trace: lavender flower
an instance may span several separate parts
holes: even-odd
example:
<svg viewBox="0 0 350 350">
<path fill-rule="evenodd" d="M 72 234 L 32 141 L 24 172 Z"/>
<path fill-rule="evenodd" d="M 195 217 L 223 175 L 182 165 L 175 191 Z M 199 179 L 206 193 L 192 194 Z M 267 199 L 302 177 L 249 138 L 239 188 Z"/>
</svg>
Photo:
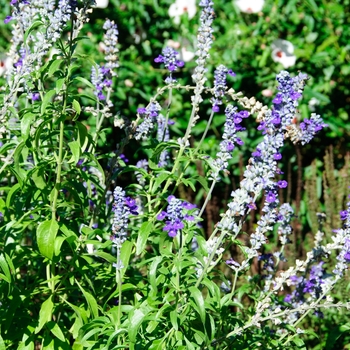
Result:
<svg viewBox="0 0 350 350">
<path fill-rule="evenodd" d="M 192 76 L 194 82 L 196 83 L 195 96 L 199 96 L 192 98 L 192 103 L 196 104 L 200 102 L 200 100 L 193 100 L 198 99 L 201 93 L 203 89 L 203 86 L 206 80 L 205 74 L 206 70 L 205 65 L 206 60 L 209 58 L 209 52 L 213 40 L 212 38 L 213 28 L 212 30 L 213 14 L 213 2 L 209 0 L 200 0 L 199 6 L 203 8 L 201 13 L 200 20 L 200 26 L 198 30 L 197 41 L 197 50 L 196 55 L 199 57 L 196 61 L 197 65 L 194 72 Z"/>
<path fill-rule="evenodd" d="M 196 207 L 175 197 L 176 196 L 170 195 L 167 200 L 169 204 L 168 205 L 166 211 L 162 211 L 161 213 L 157 215 L 157 220 L 162 220 L 167 219 L 166 224 L 163 229 L 163 231 L 167 231 L 169 236 L 173 238 L 178 234 L 179 234 L 184 227 L 184 221 L 193 221 L 194 217 L 188 214 L 187 211 Z"/>
<path fill-rule="evenodd" d="M 137 168 L 145 170 L 147 173 L 148 169 L 148 161 L 146 159 L 142 159 L 137 162 L 136 165 Z M 144 177 L 143 177 L 141 172 L 135 171 L 136 178 L 138 182 L 141 186 L 144 186 L 146 182 L 145 181 Z"/>
<path fill-rule="evenodd" d="M 115 189 L 113 194 L 114 198 L 113 208 L 114 216 L 112 227 L 112 236 L 111 238 L 114 245 L 119 249 L 121 248 L 122 244 L 126 239 L 129 219 L 130 214 L 137 215 L 137 208 L 135 200 L 134 200 L 129 197 L 125 197 L 125 191 L 121 187 L 117 186 Z"/>
<path fill-rule="evenodd" d="M 243 145 L 243 141 L 237 137 L 236 132 L 246 130 L 240 124 L 243 118 L 247 118 L 249 115 L 249 113 L 245 111 L 237 112 L 237 107 L 233 107 L 232 105 L 228 105 L 225 110 L 226 119 L 224 127 L 223 140 L 220 144 L 220 150 L 217 154 L 213 164 L 215 170 L 211 176 L 217 181 L 219 180 L 219 171 L 227 169 L 228 165 L 228 160 L 232 158 L 232 151 L 234 150 L 235 144 Z"/>
<path fill-rule="evenodd" d="M 304 121 L 300 124 L 301 133 L 299 137 L 299 139 L 303 145 L 310 142 L 317 132 L 318 132 L 329 125 L 324 123 L 320 116 L 315 114 L 316 113 L 312 113 L 310 119 L 306 119 L 305 117 Z"/>
<path fill-rule="evenodd" d="M 341 212 L 342 220 L 344 221 L 343 228 L 335 231 L 336 235 L 332 236 L 332 241 L 333 239 L 334 244 L 340 251 L 336 258 L 337 262 L 334 270 L 333 271 L 334 274 L 340 277 L 342 277 L 350 262 L 350 201 L 347 205 L 347 210 Z"/>
<path fill-rule="evenodd" d="M 142 118 L 143 116 L 143 121 L 137 126 L 135 134 L 135 139 L 138 140 L 142 139 L 146 139 L 148 135 L 154 127 L 154 121 L 159 114 L 161 107 L 158 102 L 151 102 L 149 106 L 146 107 L 148 108 L 140 108 L 139 107 L 138 112 Z"/>
<path fill-rule="evenodd" d="M 119 34 L 116 23 L 107 19 L 102 28 L 106 31 L 104 37 L 104 47 L 106 66 L 105 64 L 106 75 L 114 76 L 118 75 L 117 74 L 114 69 L 119 67 L 118 58 L 118 36 Z"/>
<path fill-rule="evenodd" d="M 178 53 L 177 51 L 170 47 L 167 47 L 162 50 L 162 55 L 160 55 L 156 58 L 153 60 L 157 63 L 164 63 L 165 67 L 170 72 L 169 76 L 164 81 L 168 84 L 174 83 L 177 81 L 172 77 L 172 73 L 178 69 L 179 68 L 184 66 L 184 62 L 180 60 L 177 59 Z"/>
<path fill-rule="evenodd" d="M 227 88 L 226 83 L 226 78 L 227 74 L 230 74 L 231 76 L 235 76 L 235 73 L 230 70 L 225 66 L 223 65 L 219 65 L 216 69 L 214 73 L 214 96 L 216 96 L 211 99 L 212 104 L 212 108 L 214 112 L 218 112 L 219 111 L 219 107 L 222 103 L 222 100 L 225 94 Z"/>
<path fill-rule="evenodd" d="M 310 303 L 317 300 L 322 294 L 323 288 L 325 281 L 326 276 L 325 271 L 323 267 L 324 262 L 322 261 L 316 265 L 312 266 L 309 273 L 309 276 L 303 276 L 299 277 L 295 275 L 290 277 L 289 281 L 289 285 L 295 285 L 295 288 L 291 294 L 287 294 L 283 300 L 287 303 L 292 304 L 293 308 L 297 308 L 301 305 L 305 303 Z M 322 318 L 322 313 L 317 309 L 316 315 Z M 296 319 L 299 317 L 298 313 L 294 313 L 296 314 L 290 316 Z"/>
</svg>

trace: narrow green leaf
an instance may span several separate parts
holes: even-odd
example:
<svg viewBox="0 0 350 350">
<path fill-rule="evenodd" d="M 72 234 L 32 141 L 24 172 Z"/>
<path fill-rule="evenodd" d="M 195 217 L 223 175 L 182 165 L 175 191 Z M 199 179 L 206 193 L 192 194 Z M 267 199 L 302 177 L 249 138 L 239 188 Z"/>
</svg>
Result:
<svg viewBox="0 0 350 350">
<path fill-rule="evenodd" d="M 44 174 L 44 170 L 41 166 L 41 168 L 36 168 L 31 174 L 31 178 L 34 182 L 35 186 L 40 189 L 43 189 L 47 186 L 46 185 Z M 29 177 L 29 174 L 28 175 Z"/>
<path fill-rule="evenodd" d="M 48 105 L 51 101 L 52 97 L 56 94 L 55 90 L 49 90 L 44 96 L 41 107 L 41 114 L 44 114 L 46 109 Z"/>
<path fill-rule="evenodd" d="M 27 39 L 31 32 L 42 25 L 43 25 L 43 22 L 38 20 L 36 21 L 34 21 L 31 25 L 26 31 L 24 35 L 23 42 L 26 43 Z"/>
<path fill-rule="evenodd" d="M 156 281 L 157 273 L 156 275 L 158 264 L 162 261 L 162 257 L 160 256 L 158 256 L 154 258 L 150 266 L 149 271 L 149 277 L 150 285 L 156 295 L 157 292 L 157 285 Z"/>
<path fill-rule="evenodd" d="M 62 59 L 57 59 L 57 58 L 51 61 L 53 62 L 50 65 L 49 72 L 48 70 L 48 75 L 49 77 L 53 75 L 55 72 L 59 70 L 59 67 L 64 60 Z"/>
<path fill-rule="evenodd" d="M 47 322 L 51 321 L 53 305 L 54 305 L 52 301 L 52 294 L 42 305 L 39 314 L 39 323 L 38 325 L 35 329 L 35 334 L 39 333 L 40 331 Z"/>
<path fill-rule="evenodd" d="M 80 150 L 80 145 L 79 141 L 72 141 L 68 143 L 68 144 L 72 153 L 72 157 L 71 158 L 69 161 L 69 163 L 76 163 L 78 162 L 80 157 L 80 153 L 81 149 Z"/>
<path fill-rule="evenodd" d="M 77 80 L 81 82 L 86 86 L 90 87 L 91 89 L 95 89 L 94 85 L 88 80 L 82 77 L 75 77 L 74 80 Z"/>
<path fill-rule="evenodd" d="M 138 330 L 143 321 L 145 317 L 145 314 L 140 309 L 136 309 L 132 315 L 130 319 L 128 332 L 129 336 L 130 342 L 135 343 L 138 332 Z"/>
<path fill-rule="evenodd" d="M 116 257 L 115 257 L 110 254 L 100 251 L 96 251 L 95 253 L 94 251 L 94 255 L 98 256 L 102 258 L 108 262 L 112 264 L 116 262 Z"/>
<path fill-rule="evenodd" d="M 138 236 L 136 244 L 136 255 L 140 255 L 144 249 L 147 242 L 148 237 L 153 227 L 153 223 L 149 221 L 147 222 L 145 222 L 142 224 L 138 233 Z"/>
<path fill-rule="evenodd" d="M 170 174 L 170 172 L 162 172 L 157 177 L 152 188 L 152 193 L 158 193 L 159 191 L 159 189 L 162 183 L 169 178 Z"/>
<path fill-rule="evenodd" d="M 24 141 L 27 140 L 28 137 L 30 132 L 30 126 L 31 126 L 36 115 L 37 114 L 35 114 L 31 112 L 27 112 L 29 113 L 25 113 L 21 120 L 21 133 Z"/>
<path fill-rule="evenodd" d="M 196 306 L 195 311 L 197 311 L 200 317 L 203 324 L 205 325 L 206 314 L 205 310 L 204 299 L 199 289 L 193 286 L 192 285 L 189 289 L 191 297 L 192 298 L 193 298 L 197 307 Z"/>
<path fill-rule="evenodd" d="M 37 229 L 37 240 L 38 246 L 40 253 L 51 260 L 53 258 L 54 250 L 54 245 L 56 236 L 58 232 L 59 227 L 57 222 L 53 219 L 49 220 L 47 220 L 39 224 L 38 228 Z"/>
<path fill-rule="evenodd" d="M 292 340 L 293 343 L 299 347 L 304 346 L 305 346 L 305 344 L 303 340 L 298 337 L 294 337 Z"/>
<path fill-rule="evenodd" d="M 76 283 L 82 292 L 87 302 L 92 315 L 95 318 L 97 318 L 99 314 L 98 309 L 98 305 L 95 299 L 89 292 L 85 291 L 83 287 L 81 286 L 77 280 L 75 280 Z"/>
<path fill-rule="evenodd" d="M 78 141 L 80 145 L 82 151 L 83 153 L 86 147 L 87 147 L 88 141 L 88 132 L 86 127 L 83 123 L 76 121 L 76 125 L 78 128 Z"/>
<path fill-rule="evenodd" d="M 73 109 L 77 112 L 78 116 L 81 112 L 81 107 L 78 101 L 74 99 L 72 103 L 73 107 Z"/>
<path fill-rule="evenodd" d="M 121 249 L 121 253 L 120 257 L 124 267 L 121 272 L 123 276 L 129 263 L 130 258 L 132 250 L 133 244 L 129 241 L 125 241 L 122 245 Z"/>
<path fill-rule="evenodd" d="M 56 322 L 52 321 L 51 321 L 47 323 L 47 326 L 50 330 L 53 335 L 57 338 L 63 342 L 65 342 L 65 338 L 63 333 L 59 326 Z"/>
<path fill-rule="evenodd" d="M 170 320 L 173 327 L 177 332 L 178 329 L 178 321 L 177 314 L 178 314 L 177 310 L 174 310 L 170 312 Z"/>
<path fill-rule="evenodd" d="M 11 273 L 8 265 L 3 254 L 1 254 L 0 257 L 0 267 L 6 276 L 2 275 L 1 275 L 4 280 L 9 283 L 11 283 L 12 277 L 11 278 Z"/>
<path fill-rule="evenodd" d="M 63 86 L 64 86 L 65 80 L 65 78 L 59 78 L 61 79 L 57 79 L 56 82 L 55 86 L 55 90 L 57 94 L 61 91 Z"/>
<path fill-rule="evenodd" d="M 8 193 L 6 199 L 6 205 L 7 207 L 11 207 L 12 203 L 12 197 L 20 188 L 20 184 L 18 183 L 14 185 Z"/>
</svg>

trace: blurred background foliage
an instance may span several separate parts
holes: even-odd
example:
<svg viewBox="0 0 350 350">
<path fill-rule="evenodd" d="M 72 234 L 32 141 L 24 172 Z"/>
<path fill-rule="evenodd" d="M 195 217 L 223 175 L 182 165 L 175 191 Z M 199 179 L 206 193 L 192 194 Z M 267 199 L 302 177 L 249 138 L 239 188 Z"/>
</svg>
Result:
<svg viewBox="0 0 350 350">
<path fill-rule="evenodd" d="M 325 210 L 323 187 L 326 149 L 332 147 L 332 166 L 335 172 L 345 167 L 347 173 L 343 171 L 343 177 L 349 177 L 349 168 L 346 164 L 346 154 L 350 144 L 350 86 L 349 82 L 350 72 L 350 0 L 341 0 L 329 2 L 324 0 L 267 0 L 239 1 L 215 0 L 214 40 L 209 59 L 207 86 L 212 86 L 213 72 L 220 63 L 232 69 L 238 76 L 229 79 L 228 85 L 250 97 L 254 96 L 264 104 L 271 105 L 272 96 L 276 93 L 276 73 L 285 68 L 296 75 L 298 71 L 308 74 L 310 78 L 296 118 L 296 123 L 314 112 L 321 115 L 329 127 L 320 133 L 310 144 L 302 148 L 288 143 L 285 147 L 282 169 L 285 173 L 284 177 L 291 183 L 284 199 L 293 202 L 299 215 L 295 228 L 295 244 L 299 246 L 309 229 L 317 230 L 316 210 Z M 104 57 L 99 47 L 103 37 L 103 23 L 107 17 L 117 23 L 119 31 L 120 67 L 118 71 L 119 77 L 114 81 L 115 95 L 112 99 L 115 114 L 127 120 L 135 120 L 137 108 L 146 105 L 150 99 L 164 83 L 166 71 L 153 60 L 160 54 L 163 47 L 170 44 L 177 48 L 182 59 L 186 61 L 185 67 L 174 75 L 182 85 L 191 84 L 191 73 L 196 65 L 194 57 L 199 14 L 198 2 L 176 0 L 150 0 L 134 1 L 104 0 L 108 7 L 94 9 L 90 21 L 84 28 L 82 34 L 86 36 L 80 49 L 81 53 L 91 55 L 97 64 L 103 64 Z M 248 158 L 261 137 L 256 130 L 256 123 L 252 117 L 246 124 L 247 129 L 242 138 L 246 143 L 233 159 L 231 165 L 232 178 L 226 177 L 215 192 L 209 209 L 214 207 L 212 214 L 207 212 L 214 222 L 219 214 L 217 200 L 228 199 L 231 189 L 237 186 Z M 190 97 L 186 91 L 173 93 L 171 116 L 175 123 L 171 130 L 173 138 L 178 138 L 186 127 L 190 110 Z M 1 85 L 6 84 L 4 73 L 6 67 L 5 54 L 9 47 L 11 38 L 11 26 L 3 24 L 3 20 L 10 12 L 10 4 L 6 3 L 0 15 L 0 39 L 2 66 L 0 81 Z M 204 143 L 204 151 L 214 156 L 218 148 L 217 136 L 222 134 L 224 120 L 223 109 L 215 116 L 213 126 Z M 103 142 L 100 146 L 100 153 L 114 151 L 122 135 L 120 129 L 114 128 L 112 118 L 105 125 Z M 138 144 L 132 143 L 124 151 L 131 164 L 135 164 L 146 151 Z M 303 191 L 306 179 L 316 188 L 313 192 L 317 206 L 312 206 L 314 212 L 307 213 L 309 198 Z M 193 133 L 194 137 L 203 132 L 211 106 L 208 98 L 201 113 L 203 120 L 199 122 Z M 283 48 L 275 49 L 282 40 L 287 40 L 287 53 L 293 62 L 286 65 L 283 60 L 285 53 Z M 170 10 L 175 2 L 184 13 L 176 21 Z M 89 79 L 91 65 L 87 64 L 80 73 Z M 198 195 L 189 192 L 187 200 L 198 200 Z M 164 95 L 159 102 L 166 108 L 168 98 Z M 344 207 L 346 195 L 340 202 L 332 208 Z M 197 168 L 192 171 L 204 171 Z"/>
</svg>

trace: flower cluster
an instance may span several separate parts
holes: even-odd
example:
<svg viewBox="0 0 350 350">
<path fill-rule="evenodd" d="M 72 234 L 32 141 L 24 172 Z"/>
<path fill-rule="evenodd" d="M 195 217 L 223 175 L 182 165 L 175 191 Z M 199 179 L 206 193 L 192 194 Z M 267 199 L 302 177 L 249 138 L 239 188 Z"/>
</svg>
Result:
<svg viewBox="0 0 350 350">
<path fill-rule="evenodd" d="M 157 63 L 164 63 L 165 67 L 169 72 L 169 76 L 164 81 L 168 84 L 175 83 L 177 79 L 173 79 L 172 74 L 175 71 L 179 68 L 184 66 L 184 62 L 176 58 L 180 54 L 172 48 L 171 47 L 167 47 L 162 50 L 162 55 L 160 55 L 153 60 Z"/>
<path fill-rule="evenodd" d="M 102 27 L 106 31 L 104 35 L 104 43 L 103 47 L 105 54 L 105 59 L 106 63 L 104 68 L 107 70 L 110 75 L 114 76 L 118 75 L 117 74 L 114 69 L 119 67 L 118 58 L 118 51 L 119 53 L 118 44 L 118 36 L 119 34 L 116 23 L 107 19 Z"/>
<path fill-rule="evenodd" d="M 114 196 L 113 209 L 114 215 L 112 227 L 112 234 L 111 239 L 114 245 L 118 248 L 120 248 L 122 244 L 126 239 L 129 219 L 130 214 L 134 215 L 138 214 L 137 210 L 137 206 L 135 200 L 129 197 L 125 197 L 125 191 L 121 187 L 117 186 L 114 191 L 113 196 Z"/>
<path fill-rule="evenodd" d="M 213 31 L 212 27 L 212 23 L 214 18 L 213 3 L 211 0 L 200 0 L 199 6 L 203 8 L 201 13 L 200 20 L 201 23 L 198 31 L 197 40 L 198 41 L 196 54 L 198 57 L 196 61 L 197 65 L 194 72 L 192 76 L 193 80 L 196 84 L 195 96 L 199 96 L 202 92 L 203 86 L 206 80 L 205 75 L 206 70 L 205 65 L 206 60 L 209 58 L 209 52 L 213 40 L 212 35 Z M 194 103 L 197 103 L 201 101 L 191 101 Z"/>
<path fill-rule="evenodd" d="M 213 164 L 215 170 L 212 176 L 215 180 L 219 180 L 219 171 L 227 169 L 228 165 L 228 160 L 232 158 L 232 151 L 234 150 L 235 144 L 243 145 L 243 141 L 236 135 L 237 131 L 242 131 L 246 129 L 240 125 L 243 119 L 248 117 L 249 113 L 247 111 L 243 111 L 237 112 L 237 107 L 231 106 L 233 105 L 228 105 L 225 110 L 226 119 L 224 127 L 223 140 L 220 144 L 220 151 L 217 153 L 216 158 Z"/>
<path fill-rule="evenodd" d="M 103 26 L 103 28 L 105 31 L 103 47 L 105 52 L 105 59 L 106 63 L 102 68 L 98 65 L 92 67 L 91 76 L 91 81 L 95 87 L 95 91 L 94 93 L 97 97 L 99 101 L 107 100 L 110 105 L 109 96 L 111 92 L 112 80 L 112 76 L 116 76 L 117 74 L 114 69 L 119 67 L 117 55 L 119 51 L 117 47 L 118 41 L 118 34 L 117 26 L 114 22 L 107 19 Z M 105 88 L 107 92 L 107 97 L 103 91 Z"/>
<path fill-rule="evenodd" d="M 306 117 L 300 124 L 301 133 L 300 134 L 299 139 L 303 145 L 310 142 L 312 140 L 316 133 L 323 129 L 323 128 L 328 126 L 329 125 L 325 124 L 320 116 L 314 113 L 312 113 L 310 119 L 306 119 Z"/>
<path fill-rule="evenodd" d="M 158 102 L 151 102 L 146 108 L 142 107 L 137 109 L 137 113 L 143 118 L 143 120 L 137 127 L 135 133 L 135 139 L 137 140 L 146 139 L 151 130 L 153 130 L 154 126 L 154 122 L 158 116 L 161 109 L 161 107 Z"/>
<path fill-rule="evenodd" d="M 350 262 L 350 201 L 347 205 L 347 210 L 342 211 L 340 212 L 341 220 L 344 221 L 343 227 L 342 229 L 334 230 L 336 234 L 331 237 L 335 245 L 338 245 L 338 250 L 340 247 L 340 251 L 337 257 L 337 262 L 333 273 L 341 277 L 343 276 L 345 270 L 347 269 Z"/>
<path fill-rule="evenodd" d="M 187 212 L 197 207 L 189 203 L 181 200 L 172 195 L 167 198 L 168 204 L 166 210 L 157 215 L 157 219 L 162 221 L 166 218 L 166 224 L 163 229 L 163 231 L 167 231 L 169 236 L 173 238 L 184 228 L 184 221 L 193 221 L 194 217 Z"/>
<path fill-rule="evenodd" d="M 291 294 L 287 294 L 284 299 L 284 302 L 291 304 L 295 309 L 306 302 L 310 303 L 317 300 L 322 294 L 323 289 L 322 286 L 325 282 L 326 275 L 323 266 L 324 262 L 320 261 L 318 264 L 311 267 L 308 278 L 303 276 L 299 277 L 295 275 L 290 277 L 289 281 L 289 285 L 293 285 L 296 287 Z M 289 316 L 290 318 L 297 319 L 299 314 L 294 313 Z M 316 311 L 316 316 L 322 317 L 322 313 L 320 311 Z M 289 323 L 294 320 L 289 319 Z"/>
<path fill-rule="evenodd" d="M 222 100 L 225 94 L 227 88 L 226 83 L 226 78 L 227 74 L 233 76 L 237 75 L 230 69 L 230 71 L 226 66 L 222 65 L 219 65 L 215 70 L 214 75 L 214 96 L 211 100 L 212 104 L 212 108 L 214 112 L 218 112 L 219 110 L 219 106 L 222 104 Z"/>
</svg>

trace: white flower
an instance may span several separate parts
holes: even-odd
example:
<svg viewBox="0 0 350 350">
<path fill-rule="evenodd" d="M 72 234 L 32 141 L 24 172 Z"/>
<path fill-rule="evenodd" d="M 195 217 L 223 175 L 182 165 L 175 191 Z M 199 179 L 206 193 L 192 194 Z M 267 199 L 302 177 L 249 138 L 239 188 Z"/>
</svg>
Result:
<svg viewBox="0 0 350 350">
<path fill-rule="evenodd" d="M 196 0 L 176 0 L 169 8 L 168 12 L 170 17 L 173 17 L 174 19 L 175 24 L 179 24 L 180 22 L 180 16 L 181 16 L 186 13 L 188 14 L 188 18 L 190 19 L 194 17 L 196 13 L 197 9 L 196 8 Z"/>
<path fill-rule="evenodd" d="M 11 68 L 13 63 L 11 58 L 9 57 L 7 57 L 3 59 L 0 59 L 0 76 L 1 76 L 5 75 L 7 71 Z"/>
<path fill-rule="evenodd" d="M 96 5 L 92 6 L 96 8 L 101 8 L 103 9 L 107 7 L 109 2 L 109 0 L 96 0 Z"/>
<path fill-rule="evenodd" d="M 280 39 L 278 39 L 273 42 L 271 46 L 272 50 L 272 57 L 273 61 L 277 62 L 282 64 L 284 68 L 287 68 L 292 66 L 295 65 L 296 60 L 296 56 L 293 55 L 294 51 L 294 47 L 292 43 L 286 40 Z"/>
<path fill-rule="evenodd" d="M 264 5 L 265 0 L 236 0 L 236 4 L 240 11 L 246 13 L 257 13 L 261 11 Z"/>
</svg>

